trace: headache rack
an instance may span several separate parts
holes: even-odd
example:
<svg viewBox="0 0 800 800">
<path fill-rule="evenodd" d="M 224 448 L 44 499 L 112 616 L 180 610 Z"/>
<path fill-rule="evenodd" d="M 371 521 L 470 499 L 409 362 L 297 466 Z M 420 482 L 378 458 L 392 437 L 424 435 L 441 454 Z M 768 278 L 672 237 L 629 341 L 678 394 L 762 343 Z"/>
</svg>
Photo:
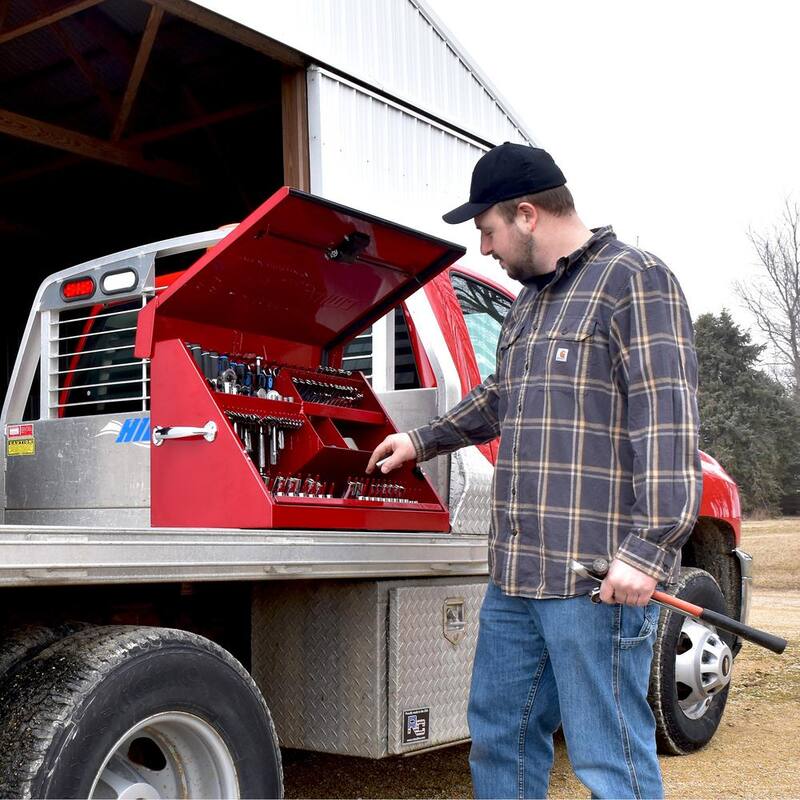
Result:
<svg viewBox="0 0 800 800">
<path fill-rule="evenodd" d="M 138 313 L 151 298 L 167 286 L 160 284 L 155 272 L 163 273 L 165 263 L 174 268 L 171 257 L 214 246 L 229 230 L 215 230 L 161 241 L 83 263 L 50 276 L 40 286 L 30 312 L 2 411 L 1 424 L 29 419 L 53 419 L 116 412 L 146 411 L 149 407 L 149 361 L 134 357 L 134 343 Z M 30 399 L 38 400 L 38 412 L 31 413 Z M 75 286 L 76 296 L 70 296 L 70 288 Z M 183 259 L 181 269 L 192 262 Z"/>
</svg>

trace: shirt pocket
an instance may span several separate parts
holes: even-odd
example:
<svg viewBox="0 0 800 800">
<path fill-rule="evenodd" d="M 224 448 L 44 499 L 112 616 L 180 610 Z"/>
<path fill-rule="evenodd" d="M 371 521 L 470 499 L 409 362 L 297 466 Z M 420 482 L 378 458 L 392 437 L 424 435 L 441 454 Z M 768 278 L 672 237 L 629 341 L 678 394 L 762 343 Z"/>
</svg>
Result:
<svg viewBox="0 0 800 800">
<path fill-rule="evenodd" d="M 529 319 L 522 319 L 508 327 L 507 331 L 502 332 L 498 344 L 498 349 L 499 353 L 504 354 L 520 337 L 528 327 Z"/>
<path fill-rule="evenodd" d="M 520 363 L 521 359 L 520 353 L 524 346 L 526 338 L 523 334 L 528 330 L 529 320 L 524 318 L 508 328 L 508 332 L 502 332 L 498 344 L 497 354 L 498 374 L 501 380 L 506 383 L 510 382 L 514 376 L 521 375 Z"/>
<path fill-rule="evenodd" d="M 555 389 L 566 389 L 585 388 L 586 381 L 592 376 L 596 348 L 595 335 L 598 323 L 594 317 L 563 318 L 547 331 L 544 338 L 541 358 L 544 378 L 548 387 Z"/>
</svg>

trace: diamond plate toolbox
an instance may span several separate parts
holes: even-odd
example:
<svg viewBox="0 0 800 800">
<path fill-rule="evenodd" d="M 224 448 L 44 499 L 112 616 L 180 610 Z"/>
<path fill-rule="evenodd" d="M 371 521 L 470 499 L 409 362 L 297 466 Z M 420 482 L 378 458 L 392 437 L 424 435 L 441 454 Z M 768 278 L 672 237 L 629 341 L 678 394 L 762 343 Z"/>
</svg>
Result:
<svg viewBox="0 0 800 800">
<path fill-rule="evenodd" d="M 477 638 L 479 612 L 485 589 L 485 581 L 466 583 L 463 579 L 459 584 L 441 585 L 396 586 L 389 591 L 388 739 L 388 753 L 398 754 L 465 739 L 469 736 L 466 716 L 471 670 Z M 425 738 L 415 739 L 409 729 L 409 717 L 419 710 L 429 712 L 425 726 Z"/>
<path fill-rule="evenodd" d="M 384 581 L 358 581 L 272 582 L 256 587 L 253 606 L 251 671 L 270 708 L 282 746 L 374 758 L 424 749 L 468 738 L 466 709 L 472 661 L 477 637 L 478 615 L 487 580 L 462 577 Z"/>
</svg>

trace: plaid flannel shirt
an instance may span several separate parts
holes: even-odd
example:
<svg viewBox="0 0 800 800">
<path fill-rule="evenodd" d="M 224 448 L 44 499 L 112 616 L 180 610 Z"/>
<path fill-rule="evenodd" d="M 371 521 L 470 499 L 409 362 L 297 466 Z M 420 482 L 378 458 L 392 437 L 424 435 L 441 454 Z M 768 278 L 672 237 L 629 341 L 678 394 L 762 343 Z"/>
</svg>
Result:
<svg viewBox="0 0 800 800">
<path fill-rule="evenodd" d="M 697 368 L 692 325 L 685 298 L 674 276 L 658 258 L 618 241 L 610 227 L 598 229 L 583 247 L 559 261 L 552 281 L 541 290 L 525 285 L 506 316 L 499 337 L 495 372 L 450 411 L 410 433 L 420 461 L 501 436 L 494 478 L 492 523 L 488 542 L 491 579 L 507 594 L 536 598 L 567 597 L 586 593 L 594 585 L 570 572 L 568 561 L 615 557 L 659 580 L 667 580 L 694 523 L 703 486 L 698 447 Z"/>
</svg>

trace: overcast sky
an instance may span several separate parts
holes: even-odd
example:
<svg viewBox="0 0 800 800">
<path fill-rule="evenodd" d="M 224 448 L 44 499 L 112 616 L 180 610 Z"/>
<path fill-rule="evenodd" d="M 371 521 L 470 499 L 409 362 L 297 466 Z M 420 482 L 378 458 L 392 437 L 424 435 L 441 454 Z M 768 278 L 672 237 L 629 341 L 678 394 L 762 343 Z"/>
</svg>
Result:
<svg viewBox="0 0 800 800">
<path fill-rule="evenodd" d="M 732 281 L 754 275 L 756 260 L 746 235 L 749 226 L 761 231 L 778 219 L 785 196 L 792 194 L 800 202 L 800 128 L 798 110 L 800 3 L 765 0 L 759 3 L 676 0 L 672 2 L 553 0 L 491 0 L 426 0 L 538 142 L 551 152 L 565 173 L 581 217 L 591 227 L 612 223 L 618 236 L 662 257 L 682 282 L 693 316 L 727 306 L 742 325 L 750 324 L 732 290 Z"/>
</svg>

